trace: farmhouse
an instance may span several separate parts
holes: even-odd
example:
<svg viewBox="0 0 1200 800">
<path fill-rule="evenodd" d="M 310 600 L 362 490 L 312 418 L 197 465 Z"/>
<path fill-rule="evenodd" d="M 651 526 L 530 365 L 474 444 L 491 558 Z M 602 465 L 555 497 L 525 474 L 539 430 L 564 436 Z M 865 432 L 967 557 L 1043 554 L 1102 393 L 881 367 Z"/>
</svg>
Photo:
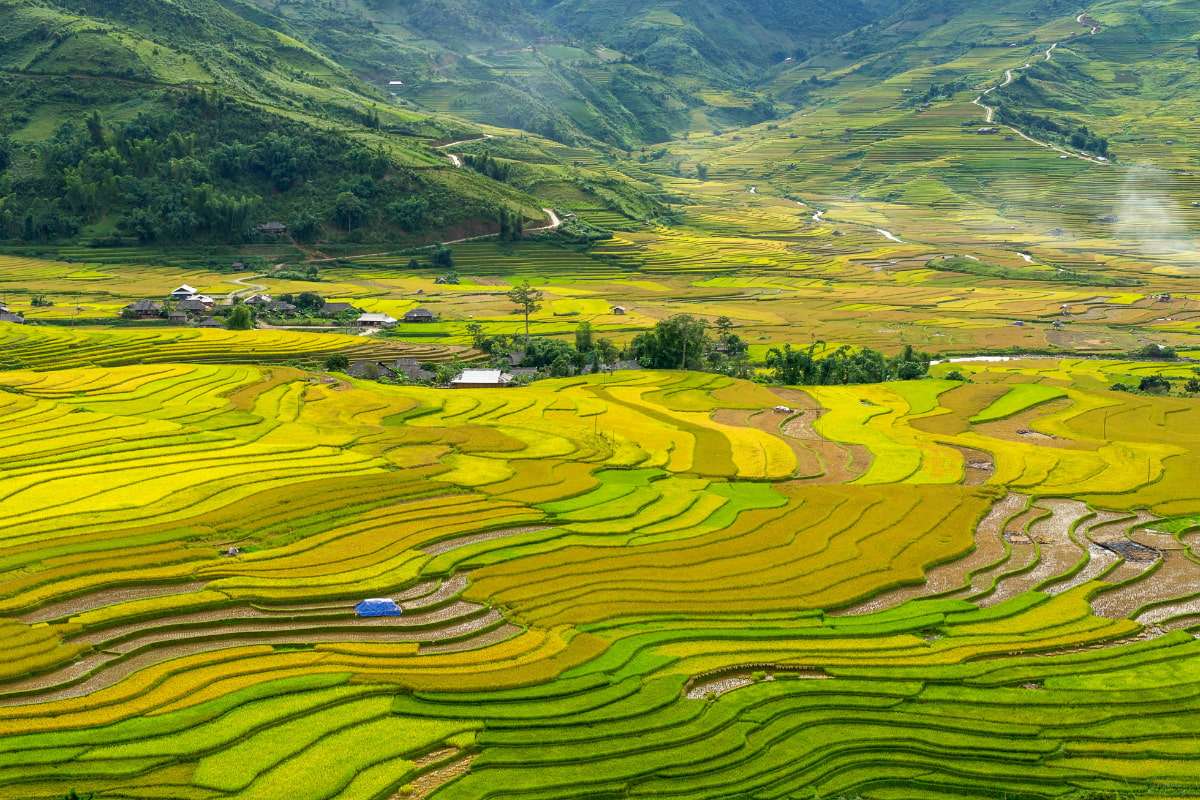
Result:
<svg viewBox="0 0 1200 800">
<path fill-rule="evenodd" d="M 614 315 L 624 315 L 627 313 L 627 309 L 622 306 L 613 306 L 610 312 Z"/>
<path fill-rule="evenodd" d="M 989 135 L 998 134 L 1001 130 L 997 127 L 984 127 L 978 129 L 977 133 L 980 135 Z"/>
<path fill-rule="evenodd" d="M 385 313 L 364 313 L 356 319 L 356 324 L 362 327 L 389 327 L 395 325 L 398 320 Z"/>
<path fill-rule="evenodd" d="M 496 369 L 467 369 L 462 372 L 451 381 L 450 386 L 454 388 L 491 388 L 502 387 L 510 385 L 513 379 L 512 375 Z"/>
<path fill-rule="evenodd" d="M 256 230 L 261 234 L 273 236 L 277 236 L 286 234 L 288 229 L 286 225 L 276 221 L 271 221 L 256 226 Z"/>
<path fill-rule="evenodd" d="M 417 308 L 409 311 L 404 315 L 404 321 L 411 323 L 419 323 L 434 322 L 436 319 L 436 314 L 425 308 Z"/>
<path fill-rule="evenodd" d="M 24 324 L 25 320 L 22 315 L 6 310 L 0 312 L 0 323 Z"/>
<path fill-rule="evenodd" d="M 157 318 L 161 316 L 162 306 L 160 303 L 147 299 L 142 299 L 128 305 L 122 309 L 122 315 L 128 318 L 144 319 L 151 318 Z"/>
<path fill-rule="evenodd" d="M 189 318 L 187 313 L 181 310 L 173 310 L 168 313 L 167 319 L 169 323 L 179 325 L 187 323 Z"/>
<path fill-rule="evenodd" d="M 181 300 L 193 297 L 198 294 L 197 290 L 189 285 L 184 284 L 179 287 L 170 293 L 169 297 L 174 300 Z"/>
<path fill-rule="evenodd" d="M 319 315 L 326 317 L 334 317 L 351 312 L 360 313 L 362 311 L 349 303 L 339 302 L 327 302 L 320 308 Z"/>
<path fill-rule="evenodd" d="M 262 294 L 255 294 L 244 301 L 246 305 L 255 306 L 264 306 L 270 304 L 273 299 L 270 295 Z"/>
<path fill-rule="evenodd" d="M 281 315 L 291 315 L 296 313 L 298 309 L 295 305 L 281 300 L 274 300 L 267 303 L 263 306 L 263 310 L 268 314 Z"/>
<path fill-rule="evenodd" d="M 223 328 L 224 326 L 220 321 L 212 317 L 208 317 L 199 323 L 198 327 L 203 328 Z"/>
<path fill-rule="evenodd" d="M 205 314 L 212 310 L 212 302 L 207 303 L 199 297 L 195 297 L 179 301 L 176 306 L 176 310 L 181 313 L 188 314 Z"/>
</svg>

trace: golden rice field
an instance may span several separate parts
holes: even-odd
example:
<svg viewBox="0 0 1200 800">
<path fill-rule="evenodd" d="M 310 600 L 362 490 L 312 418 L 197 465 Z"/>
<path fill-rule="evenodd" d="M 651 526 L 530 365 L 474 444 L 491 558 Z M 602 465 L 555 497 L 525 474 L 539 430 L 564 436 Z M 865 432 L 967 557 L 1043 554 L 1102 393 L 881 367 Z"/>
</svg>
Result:
<svg viewBox="0 0 1200 800">
<path fill-rule="evenodd" d="M 1189 366 L 1055 357 L 939 365 L 928 380 L 852 387 L 774 388 L 698 373 L 640 371 L 550 380 L 513 390 L 443 390 L 362 382 L 271 361 L 276 348 L 299 347 L 269 331 L 175 338 L 80 330 L 76 340 L 6 325 L 0 386 L 0 635 L 9 655 L 0 665 L 0 798 L 60 798 L 73 788 L 107 799 L 336 798 L 984 798 L 1182 797 L 1200 795 L 1195 707 L 1200 690 L 1200 567 L 1193 534 L 1200 526 L 1200 405 L 1194 399 L 1113 393 L 1107 386 L 1151 373 L 1184 376 Z M 364 597 L 396 598 L 402 617 L 356 618 L 353 605 Z M 951 367 L 969 375 L 970 384 L 944 378 Z"/>
</svg>

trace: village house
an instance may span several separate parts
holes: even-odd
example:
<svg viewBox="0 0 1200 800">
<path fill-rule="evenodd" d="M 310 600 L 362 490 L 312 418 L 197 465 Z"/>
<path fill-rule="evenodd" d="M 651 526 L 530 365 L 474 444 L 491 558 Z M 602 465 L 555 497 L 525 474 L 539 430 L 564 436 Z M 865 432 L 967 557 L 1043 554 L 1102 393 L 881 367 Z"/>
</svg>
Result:
<svg viewBox="0 0 1200 800">
<path fill-rule="evenodd" d="M 262 307 L 267 314 L 278 316 L 285 316 L 294 315 L 298 310 L 296 306 L 285 301 L 279 300 L 272 300 Z"/>
<path fill-rule="evenodd" d="M 271 221 L 256 226 L 256 230 L 261 234 L 273 236 L 278 236 L 286 234 L 288 229 L 286 225 L 276 221 Z"/>
<path fill-rule="evenodd" d="M 408 323 L 426 323 L 436 321 L 436 315 L 431 311 L 425 308 L 415 308 L 404 314 L 404 321 Z"/>
<path fill-rule="evenodd" d="M 354 377 L 373 379 L 381 377 L 386 377 L 394 379 L 403 379 L 413 382 L 431 382 L 435 376 L 435 372 L 423 368 L 417 359 L 409 358 L 400 358 L 389 362 L 372 360 L 357 361 L 352 363 L 346 372 Z"/>
<path fill-rule="evenodd" d="M 318 313 L 324 317 L 335 317 L 350 313 L 361 313 L 361 310 L 349 303 L 341 302 L 325 302 Z"/>
<path fill-rule="evenodd" d="M 184 284 L 179 287 L 170 293 L 169 297 L 173 300 L 179 300 L 188 299 L 198 294 L 197 290 L 189 285 Z"/>
<path fill-rule="evenodd" d="M 167 318 L 170 324 L 180 325 L 187 324 L 189 318 L 186 312 L 177 309 L 169 312 Z"/>
<path fill-rule="evenodd" d="M 495 388 L 509 386 L 513 380 L 513 376 L 498 369 L 465 369 L 449 383 L 452 388 Z"/>
<path fill-rule="evenodd" d="M 25 324 L 25 319 L 21 314 L 12 312 L 6 309 L 0 312 L 0 323 Z"/>
<path fill-rule="evenodd" d="M 264 306 L 272 302 L 273 298 L 269 295 L 265 294 L 255 294 L 248 298 L 244 301 L 246 305 L 258 307 L 259 306 Z"/>
<path fill-rule="evenodd" d="M 627 309 L 622 306 L 613 306 L 611 310 L 611 314 L 619 316 L 627 314 Z"/>
<path fill-rule="evenodd" d="M 210 312 L 213 306 L 212 302 L 206 303 L 198 297 L 195 297 L 179 301 L 176 305 L 175 310 L 181 313 L 188 314 L 204 315 Z"/>
<path fill-rule="evenodd" d="M 224 328 L 224 324 L 220 321 L 212 317 L 208 317 L 199 323 L 198 327 L 203 328 Z"/>
<path fill-rule="evenodd" d="M 362 327 L 390 327 L 396 324 L 397 320 L 389 315 L 384 313 L 364 313 L 356 319 L 356 324 Z"/>
<path fill-rule="evenodd" d="M 127 318 L 143 319 L 158 318 L 162 315 L 162 304 L 148 299 L 142 299 L 128 305 L 122 309 L 122 315 Z"/>
</svg>

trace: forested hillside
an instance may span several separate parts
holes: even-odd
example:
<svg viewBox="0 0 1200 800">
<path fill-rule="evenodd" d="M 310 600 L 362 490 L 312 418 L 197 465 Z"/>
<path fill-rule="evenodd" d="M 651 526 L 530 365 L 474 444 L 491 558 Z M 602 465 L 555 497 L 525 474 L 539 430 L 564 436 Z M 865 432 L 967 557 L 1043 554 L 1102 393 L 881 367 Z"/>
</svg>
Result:
<svg viewBox="0 0 1200 800">
<path fill-rule="evenodd" d="M 419 238 L 442 231 L 482 232 L 495 229 L 502 211 L 541 217 L 535 199 L 472 171 L 455 170 L 431 144 L 477 135 L 469 124 L 397 108 L 383 93 L 290 34 L 281 22 L 248 6 L 211 0 L 97 3 L 7 1 L 0 5 L 4 20 L 0 42 L 0 236 L 34 242 L 78 235 L 97 242 L 114 239 L 168 242 L 245 240 L 259 222 L 283 221 L 301 238 Z"/>
</svg>

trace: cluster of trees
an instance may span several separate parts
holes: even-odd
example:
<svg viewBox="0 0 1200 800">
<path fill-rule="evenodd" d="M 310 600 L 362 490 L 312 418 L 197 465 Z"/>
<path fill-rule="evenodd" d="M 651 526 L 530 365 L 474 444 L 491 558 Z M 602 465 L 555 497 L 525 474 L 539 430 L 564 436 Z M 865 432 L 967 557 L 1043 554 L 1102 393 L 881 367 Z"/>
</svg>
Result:
<svg viewBox="0 0 1200 800">
<path fill-rule="evenodd" d="M 499 216 L 499 222 L 500 226 L 499 237 L 501 241 L 518 241 L 522 239 L 524 235 L 524 223 L 523 216 L 518 212 L 512 212 L 507 209 L 501 209 Z"/>
<path fill-rule="evenodd" d="M 1090 131 L 1086 125 L 1075 126 L 1069 123 L 1060 123 L 1048 117 L 1026 111 L 1014 110 L 1002 104 L 997 109 L 995 117 L 998 121 L 1044 137 L 1054 138 L 1067 143 L 1078 150 L 1110 158 L 1109 143 L 1107 139 Z"/>
<path fill-rule="evenodd" d="M 1163 375 L 1149 375 L 1141 378 L 1136 386 L 1122 382 L 1115 383 L 1110 388 L 1115 391 L 1133 392 L 1157 395 L 1169 394 L 1173 386 L 1172 381 Z M 1195 368 L 1192 377 L 1183 381 L 1183 392 L 1190 395 L 1200 394 L 1200 368 Z"/>
<path fill-rule="evenodd" d="M 521 338 L 504 335 L 485 335 L 482 324 L 472 322 L 467 327 L 475 347 L 490 355 L 494 364 L 502 369 L 511 366 L 515 356 L 519 356 L 517 366 L 536 369 L 551 377 L 565 377 L 579 374 L 598 373 L 617 364 L 622 354 L 620 348 L 609 339 L 595 337 L 589 322 L 584 321 L 576 327 L 574 342 L 546 337 Z"/>
<path fill-rule="evenodd" d="M 462 157 L 463 164 L 479 173 L 498 181 L 507 182 L 512 175 L 512 164 L 508 161 L 499 161 L 486 152 L 480 155 L 469 154 Z"/>
<path fill-rule="evenodd" d="M 715 335 L 711 335 L 708 321 L 686 314 L 679 314 L 658 322 L 653 330 L 638 335 L 630 343 L 627 355 L 645 368 L 703 370 L 742 376 L 749 375 L 748 344 L 733 332 L 733 322 L 723 315 L 715 323 Z"/>
<path fill-rule="evenodd" d="M 43 142 L 23 148 L 0 136 L 0 237 L 37 241 L 65 238 L 92 224 L 138 242 L 204 240 L 237 243 L 252 238 L 256 224 L 269 220 L 284 221 L 296 239 L 312 240 L 327 232 L 352 233 L 368 225 L 416 233 L 464 218 L 495 216 L 496 206 L 483 200 L 466 200 L 428 183 L 415 172 L 394 165 L 387 153 L 333 134 L 290 122 L 202 91 L 184 93 L 122 124 L 107 124 L 98 113 L 65 123 Z M 22 169 L 10 169 L 20 160 Z"/>
<path fill-rule="evenodd" d="M 876 383 L 895 380 L 911 380 L 927 376 L 930 364 L 930 355 L 913 350 L 913 346 L 906 346 L 901 353 L 890 358 L 878 351 L 868 348 L 858 350 L 842 347 L 827 355 L 816 357 L 817 346 L 822 342 L 813 342 L 807 349 L 797 349 L 789 345 L 769 350 L 766 359 L 766 365 L 771 372 L 774 382 L 787 385 L 838 385 Z"/>
</svg>

